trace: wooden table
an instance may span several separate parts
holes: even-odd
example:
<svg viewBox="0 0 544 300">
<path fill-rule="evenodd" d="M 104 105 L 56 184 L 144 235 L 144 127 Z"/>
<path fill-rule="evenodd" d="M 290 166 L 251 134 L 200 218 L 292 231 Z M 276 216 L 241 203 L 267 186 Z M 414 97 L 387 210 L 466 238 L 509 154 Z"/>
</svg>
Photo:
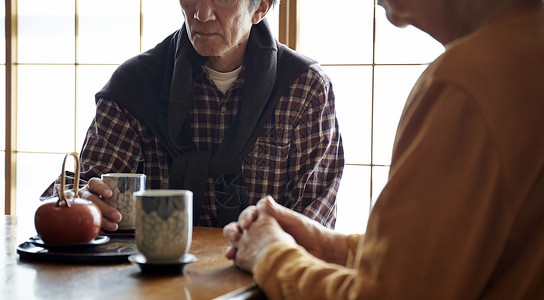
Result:
<svg viewBox="0 0 544 300">
<path fill-rule="evenodd" d="M 37 262 L 20 259 L 16 249 L 19 244 L 36 234 L 32 220 L 19 220 L 14 216 L 4 216 L 4 221 L 0 227 L 2 234 L 0 241 L 0 299 L 102 299 L 212 299 L 216 297 L 223 299 L 265 299 L 257 288 L 241 294 L 239 293 L 251 288 L 255 284 L 250 274 L 241 271 L 233 266 L 232 262 L 225 258 L 225 250 L 228 244 L 219 228 L 194 227 L 193 232 L 193 239 L 190 252 L 198 257 L 197 261 L 186 266 L 182 274 L 166 276 L 143 275 L 137 266 L 127 262 L 115 264 L 82 264 L 51 262 Z"/>
</svg>

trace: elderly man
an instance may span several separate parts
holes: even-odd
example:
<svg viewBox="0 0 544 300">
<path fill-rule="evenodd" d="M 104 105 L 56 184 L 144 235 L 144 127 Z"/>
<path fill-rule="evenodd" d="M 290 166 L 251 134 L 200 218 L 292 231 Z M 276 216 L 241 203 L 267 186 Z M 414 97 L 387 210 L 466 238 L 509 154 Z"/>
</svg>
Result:
<svg viewBox="0 0 544 300">
<path fill-rule="evenodd" d="M 253 273 L 256 281 L 271 299 L 544 299 L 544 119 L 544 3 L 540 0 L 384 0 L 379 3 L 386 9 L 388 19 L 397 26 L 412 24 L 428 33 L 446 46 L 446 52 L 429 66 L 418 81 L 408 99 L 398 128 L 388 182 L 371 213 L 366 236 L 346 236 L 326 229 L 294 212 L 282 209 L 269 197 L 242 212 L 239 222 L 225 226 L 224 233 L 234 246 L 227 254 L 240 267 Z"/>
<path fill-rule="evenodd" d="M 330 80 L 316 62 L 292 51 L 274 39 L 267 24 L 263 19 L 277 0 L 179 0 L 185 19 L 183 27 L 152 49 L 127 61 L 118 68 L 108 83 L 97 95 L 97 113 L 88 131 L 81 155 L 82 177 L 87 184 L 80 195 L 97 203 L 103 214 L 103 229 L 115 231 L 121 214 L 101 200 L 111 196 L 111 190 L 97 177 L 105 173 L 146 173 L 148 189 L 191 189 L 194 195 L 194 219 L 196 225 L 221 227 L 237 219 L 242 209 L 271 193 L 282 205 L 301 213 L 329 227 L 334 227 L 336 216 L 335 197 L 344 166 L 342 145 L 335 113 L 334 96 Z M 52 187 L 45 194 L 52 195 Z"/>
</svg>

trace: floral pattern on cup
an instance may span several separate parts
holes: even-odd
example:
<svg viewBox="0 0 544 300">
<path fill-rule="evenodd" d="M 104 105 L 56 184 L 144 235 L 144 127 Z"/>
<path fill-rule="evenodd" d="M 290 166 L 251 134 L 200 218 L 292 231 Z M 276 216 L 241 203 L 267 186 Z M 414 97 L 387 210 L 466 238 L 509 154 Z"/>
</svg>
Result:
<svg viewBox="0 0 544 300">
<path fill-rule="evenodd" d="M 134 192 L 145 190 L 146 177 L 144 174 L 118 173 L 109 173 L 107 174 L 103 174 L 101 178 L 112 190 L 112 196 L 109 198 L 105 198 L 104 201 L 119 211 L 122 215 L 122 219 L 118 224 L 120 230 L 135 230 L 135 222 L 136 214 L 135 201 L 133 197 Z"/>
<path fill-rule="evenodd" d="M 192 192 L 181 190 L 150 190 L 143 192 L 136 192 L 134 196 L 136 200 L 136 240 L 138 251 L 143 254 L 148 262 L 156 262 L 160 263 L 175 262 L 181 258 L 190 248 L 192 236 Z"/>
</svg>

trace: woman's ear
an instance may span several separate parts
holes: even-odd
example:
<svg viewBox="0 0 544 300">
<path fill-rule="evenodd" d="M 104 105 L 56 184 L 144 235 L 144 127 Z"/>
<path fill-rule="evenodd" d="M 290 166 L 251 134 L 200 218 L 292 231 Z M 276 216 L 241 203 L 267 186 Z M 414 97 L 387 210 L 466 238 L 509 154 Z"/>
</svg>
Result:
<svg viewBox="0 0 544 300">
<path fill-rule="evenodd" d="M 254 24 L 258 24 L 265 17 L 269 10 L 272 4 L 272 0 L 261 0 L 260 3 L 255 10 L 252 17 L 252 23 Z"/>
</svg>

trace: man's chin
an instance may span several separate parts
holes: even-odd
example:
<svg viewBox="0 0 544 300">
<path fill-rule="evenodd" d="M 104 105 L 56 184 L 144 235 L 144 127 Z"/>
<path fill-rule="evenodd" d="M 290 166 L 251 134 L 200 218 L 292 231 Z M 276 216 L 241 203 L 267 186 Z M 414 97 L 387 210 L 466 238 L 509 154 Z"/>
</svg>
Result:
<svg viewBox="0 0 544 300">
<path fill-rule="evenodd" d="M 197 53 L 201 56 L 208 57 L 210 57 L 221 56 L 216 53 L 218 52 L 211 49 L 195 49 Z"/>
<path fill-rule="evenodd" d="M 209 56 L 219 56 L 219 52 L 217 48 L 216 50 L 216 47 L 212 47 L 211 45 L 205 45 L 197 43 L 193 43 L 193 46 L 196 51 L 199 55 L 208 57 Z"/>
<path fill-rule="evenodd" d="M 404 28 L 410 25 L 409 23 L 396 19 L 392 19 L 388 18 L 389 22 L 395 26 L 396 27 L 400 28 Z"/>
<path fill-rule="evenodd" d="M 406 27 L 410 24 L 404 20 L 396 14 L 392 12 L 392 9 L 391 9 L 387 0 L 378 0 L 377 3 L 379 5 L 384 9 L 386 16 L 390 23 L 397 27 Z"/>
<path fill-rule="evenodd" d="M 397 27 L 402 28 L 406 27 L 411 24 L 409 23 L 405 20 L 397 15 L 394 14 L 389 11 L 386 11 L 386 17 L 390 23 Z"/>
</svg>

